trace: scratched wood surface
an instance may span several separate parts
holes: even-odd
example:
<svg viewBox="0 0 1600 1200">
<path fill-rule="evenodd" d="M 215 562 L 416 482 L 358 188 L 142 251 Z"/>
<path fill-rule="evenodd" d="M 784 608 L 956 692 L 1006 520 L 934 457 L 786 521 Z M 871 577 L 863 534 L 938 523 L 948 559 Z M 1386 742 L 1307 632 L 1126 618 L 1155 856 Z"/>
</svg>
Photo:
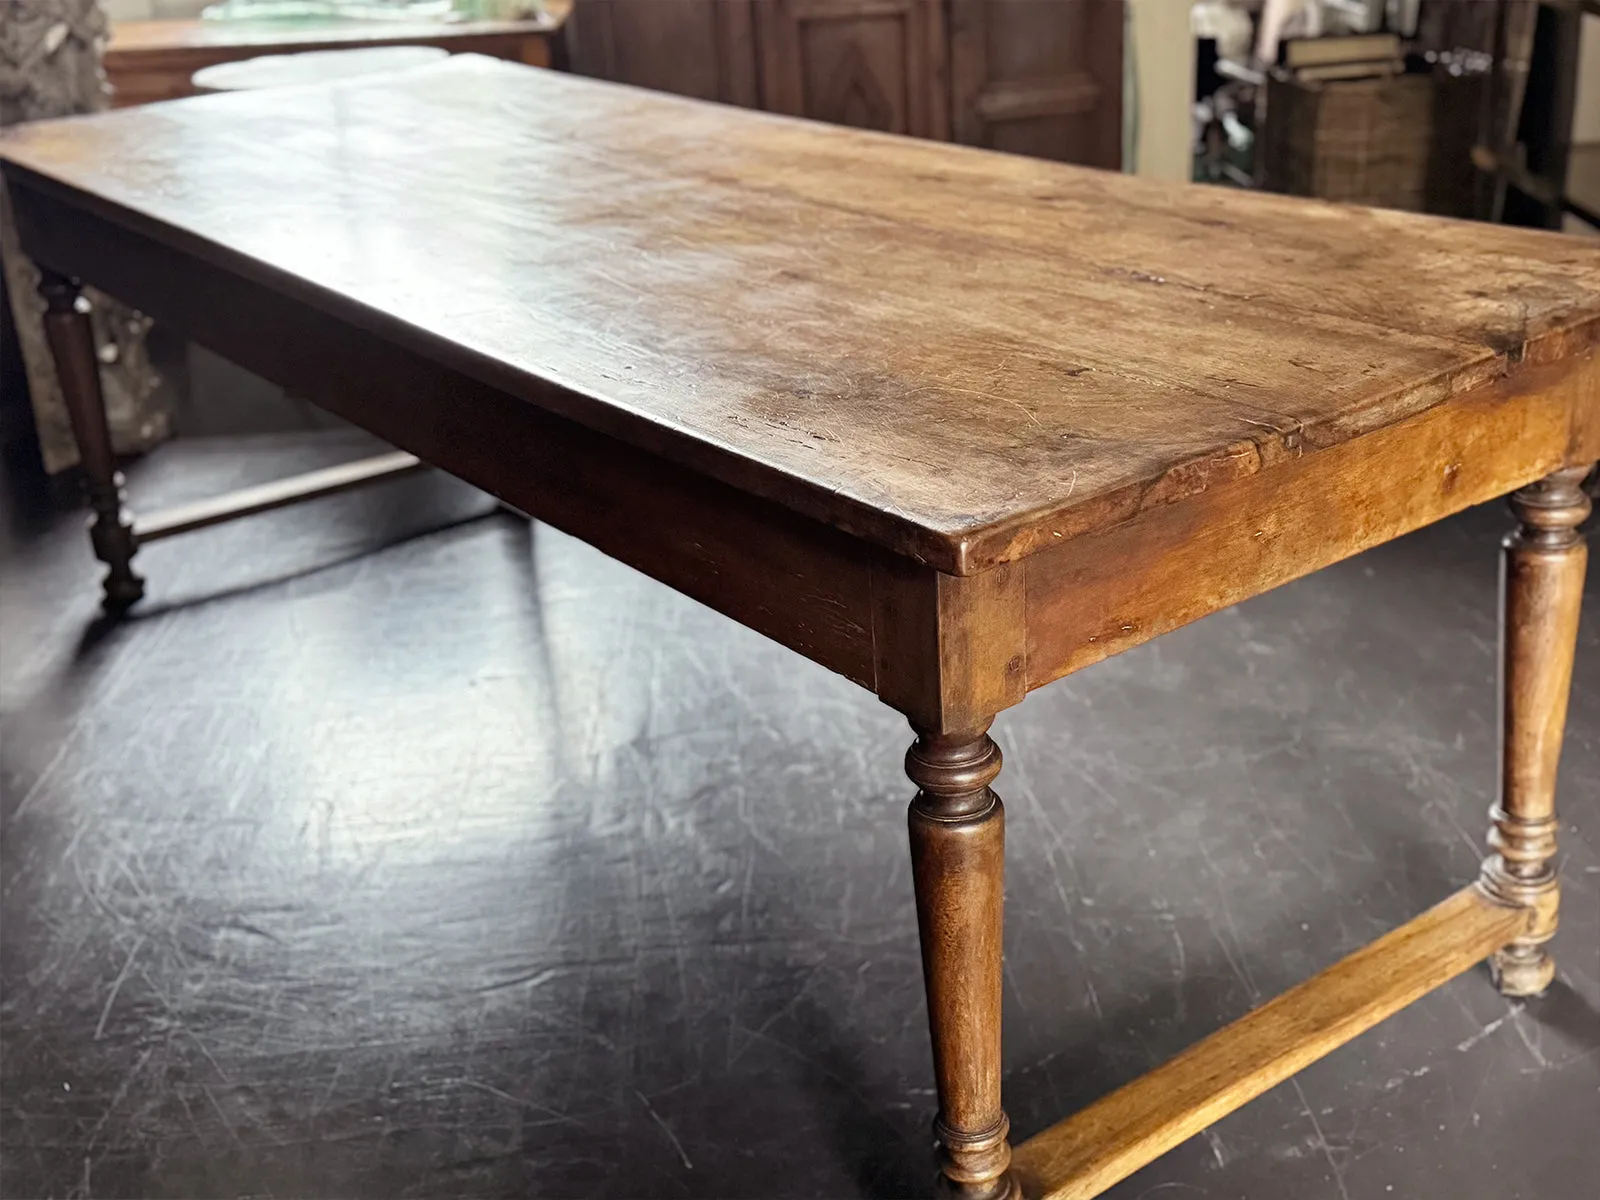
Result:
<svg viewBox="0 0 1600 1200">
<path fill-rule="evenodd" d="M 1530 362 L 1565 357 L 1600 338 L 1600 248 L 1551 235 L 1174 185 L 744 112 L 465 56 L 405 79 L 195 100 L 12 131 L 0 143 L 12 175 L 196 255 L 250 275 L 543 406 L 953 573 L 973 572 L 1390 424 Z"/>
</svg>

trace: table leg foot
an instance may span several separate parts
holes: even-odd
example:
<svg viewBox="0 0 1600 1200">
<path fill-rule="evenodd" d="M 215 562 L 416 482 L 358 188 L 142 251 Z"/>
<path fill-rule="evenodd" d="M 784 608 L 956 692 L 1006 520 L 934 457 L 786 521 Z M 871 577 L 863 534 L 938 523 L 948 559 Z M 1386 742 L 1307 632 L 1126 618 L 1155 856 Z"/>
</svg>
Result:
<svg viewBox="0 0 1600 1200">
<path fill-rule="evenodd" d="M 1000 751 L 984 727 L 956 734 L 921 734 L 907 754 L 906 771 L 919 790 L 909 810 L 909 831 L 939 1107 L 934 1133 L 938 1137 L 942 1195 L 961 1200 L 1020 1200 L 1020 1189 L 1010 1170 L 1009 1122 L 1000 1104 L 1004 810 L 989 786 L 1002 766 Z"/>
<path fill-rule="evenodd" d="M 1589 467 L 1562 469 L 1514 493 L 1510 502 L 1519 527 L 1505 539 L 1502 566 L 1500 741 L 1501 753 L 1499 799 L 1491 811 L 1490 849 L 1481 877 L 1482 888 L 1497 899 L 1530 910 L 1528 929 L 1491 959 L 1498 986 L 1509 997 L 1541 994 L 1553 980 L 1555 966 L 1545 947 L 1556 931 L 1559 891 L 1554 862 L 1557 828 L 1555 785 L 1571 681 L 1586 564 L 1586 546 L 1577 529 L 1592 507 L 1581 486 Z"/>
<path fill-rule="evenodd" d="M 137 545 L 131 520 L 123 509 L 122 477 L 116 469 L 87 307 L 78 281 L 44 270 L 39 288 L 47 304 L 44 325 L 81 461 L 93 516 L 90 533 L 94 554 L 109 567 L 104 583 L 103 608 L 112 615 L 119 614 L 143 596 L 143 581 L 130 567 Z"/>
</svg>

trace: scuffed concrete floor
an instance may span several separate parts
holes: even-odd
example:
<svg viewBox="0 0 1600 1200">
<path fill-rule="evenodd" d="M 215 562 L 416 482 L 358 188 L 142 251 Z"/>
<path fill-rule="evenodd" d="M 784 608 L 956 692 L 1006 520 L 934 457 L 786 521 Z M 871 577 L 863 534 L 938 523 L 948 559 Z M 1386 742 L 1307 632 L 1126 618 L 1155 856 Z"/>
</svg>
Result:
<svg viewBox="0 0 1600 1200">
<path fill-rule="evenodd" d="M 0 568 L 0 786 L 4 787 L 0 929 L 0 1192 L 7 1197 L 907 1197 L 927 1190 L 932 1096 L 904 835 L 903 722 L 865 693 L 545 527 L 529 527 L 453 481 L 423 477 L 158 544 L 139 556 L 151 593 L 136 620 L 95 637 L 96 589 L 78 517 L 8 512 Z M 1005 1089 L 1016 1132 L 1028 1135 L 1435 902 L 1476 873 L 1493 775 L 1496 542 L 1508 519 L 1491 505 L 1221 614 L 1040 692 L 997 722 L 1010 820 Z M 1388 1197 L 1590 1200 L 1600 1168 L 1600 624 L 1585 624 L 1562 781 L 1565 900 L 1558 988 L 1526 1006 L 1498 998 L 1481 970 L 1454 982 L 1130 1179 L 1111 1196 L 1356 1200 Z M 131 489 L 144 507 L 353 456 L 366 444 L 346 434 L 173 444 L 134 469 Z"/>
</svg>

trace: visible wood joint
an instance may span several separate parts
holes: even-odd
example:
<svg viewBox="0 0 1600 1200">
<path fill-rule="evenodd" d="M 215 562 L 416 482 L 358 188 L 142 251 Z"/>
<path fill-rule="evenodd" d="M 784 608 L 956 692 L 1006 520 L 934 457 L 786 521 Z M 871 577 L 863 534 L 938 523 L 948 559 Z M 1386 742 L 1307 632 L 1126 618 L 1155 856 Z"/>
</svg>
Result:
<svg viewBox="0 0 1600 1200">
<path fill-rule="evenodd" d="M 881 699 L 905 714 L 921 734 L 974 735 L 986 730 L 995 713 L 1019 702 L 1026 693 L 1027 661 L 1025 564 L 1005 564 L 972 576 L 952 576 L 902 556 L 882 553 L 873 560 L 872 590 L 875 690 Z"/>
</svg>

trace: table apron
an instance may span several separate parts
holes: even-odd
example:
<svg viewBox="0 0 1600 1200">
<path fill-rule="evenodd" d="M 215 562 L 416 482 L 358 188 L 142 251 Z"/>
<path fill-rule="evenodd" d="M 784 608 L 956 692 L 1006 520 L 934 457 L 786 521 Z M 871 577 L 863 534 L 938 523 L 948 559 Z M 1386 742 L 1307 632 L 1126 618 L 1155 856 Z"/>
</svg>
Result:
<svg viewBox="0 0 1600 1200">
<path fill-rule="evenodd" d="M 1176 503 L 1149 508 L 1117 526 L 1076 538 L 1026 560 L 1027 687 L 1031 690 L 1191 622 L 1470 507 L 1503 496 L 1565 465 L 1582 465 L 1600 459 L 1600 358 L 1592 347 L 1574 358 L 1521 369 L 1513 375 L 1458 395 L 1397 424 L 1209 489 Z"/>
</svg>

